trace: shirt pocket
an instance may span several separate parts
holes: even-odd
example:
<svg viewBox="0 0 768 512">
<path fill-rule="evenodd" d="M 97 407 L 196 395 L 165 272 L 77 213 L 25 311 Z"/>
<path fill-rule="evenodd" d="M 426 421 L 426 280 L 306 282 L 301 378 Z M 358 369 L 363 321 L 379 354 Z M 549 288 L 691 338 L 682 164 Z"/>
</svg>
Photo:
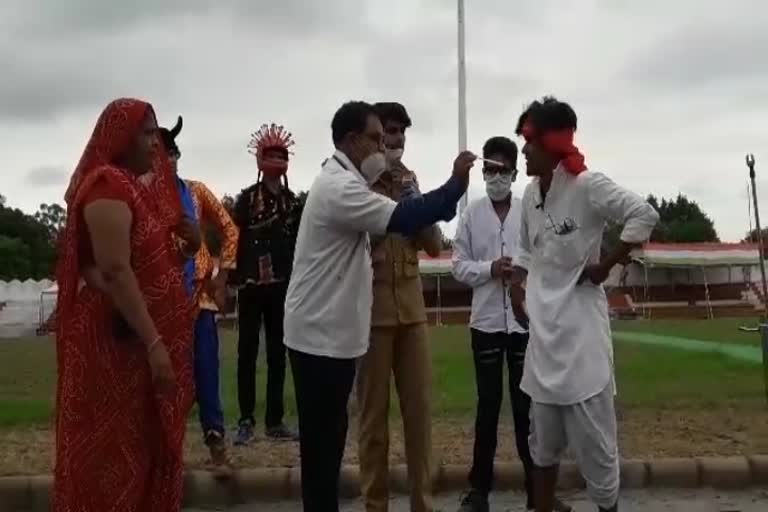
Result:
<svg viewBox="0 0 768 512">
<path fill-rule="evenodd" d="M 403 266 L 403 274 L 405 278 L 415 278 L 419 276 L 419 265 L 418 256 L 411 251 L 407 251 L 404 257 Z"/>
<path fill-rule="evenodd" d="M 578 232 L 564 235 L 559 235 L 550 230 L 543 235 L 543 243 L 541 254 L 543 261 L 560 269 L 565 270 L 572 270 L 578 267 L 582 264 L 584 259 L 583 250 L 583 245 Z"/>
</svg>

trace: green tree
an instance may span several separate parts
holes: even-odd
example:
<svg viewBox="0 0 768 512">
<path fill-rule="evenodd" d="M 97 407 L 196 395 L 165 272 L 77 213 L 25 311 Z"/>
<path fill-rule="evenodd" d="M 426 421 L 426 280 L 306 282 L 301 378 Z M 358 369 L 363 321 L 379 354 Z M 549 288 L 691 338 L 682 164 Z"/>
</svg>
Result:
<svg viewBox="0 0 768 512">
<path fill-rule="evenodd" d="M 750 232 L 748 232 L 742 242 L 747 243 L 756 243 L 759 241 L 757 228 L 753 228 Z M 764 228 L 760 231 L 762 232 L 763 252 L 763 257 L 768 256 L 768 228 Z"/>
<path fill-rule="evenodd" d="M 750 232 L 748 232 L 742 242 L 749 243 L 754 243 L 758 242 L 758 233 L 757 228 L 753 228 Z M 768 240 L 768 228 L 764 228 L 760 231 L 762 231 L 762 237 L 764 245 Z"/>
<path fill-rule="evenodd" d="M 660 201 L 653 195 L 648 196 L 647 200 L 659 213 L 660 219 L 651 236 L 650 241 L 665 243 L 683 243 L 720 242 L 711 219 L 704 213 L 696 202 L 690 200 L 681 194 L 674 200 L 663 199 Z M 609 221 L 604 232 L 601 250 L 603 255 L 608 254 L 618 246 L 623 225 Z"/>
<path fill-rule="evenodd" d="M 66 223 L 66 210 L 61 206 L 55 203 L 49 205 L 49 204 L 44 203 L 40 205 L 39 210 L 35 213 L 34 218 L 46 228 L 52 241 L 55 244 L 58 239 L 59 234 L 63 231 Z"/>
<path fill-rule="evenodd" d="M 0 280 L 8 281 L 14 279 L 24 279 L 32 274 L 30 255 L 30 248 L 21 240 L 17 238 L 11 238 L 0 234 Z"/>
<path fill-rule="evenodd" d="M 714 224 L 710 217 L 702 211 L 700 207 L 695 201 L 690 200 L 685 196 L 680 194 L 673 200 L 662 199 L 660 203 L 654 195 L 648 197 L 649 203 L 656 208 L 660 215 L 660 219 L 650 239 L 655 242 L 676 243 L 719 242 L 719 238 L 715 229 Z"/>
<path fill-rule="evenodd" d="M 0 260 L 0 274 L 7 278 L 23 280 L 28 279 L 40 279 L 50 277 L 53 273 L 56 254 L 54 242 L 51 238 L 47 227 L 38 221 L 32 216 L 24 214 L 21 210 L 10 208 L 4 205 L 0 205 L 0 235 L 4 240 L 3 246 L 5 251 L 20 251 L 27 263 L 23 265 L 19 263 L 18 258 L 9 256 Z"/>
</svg>

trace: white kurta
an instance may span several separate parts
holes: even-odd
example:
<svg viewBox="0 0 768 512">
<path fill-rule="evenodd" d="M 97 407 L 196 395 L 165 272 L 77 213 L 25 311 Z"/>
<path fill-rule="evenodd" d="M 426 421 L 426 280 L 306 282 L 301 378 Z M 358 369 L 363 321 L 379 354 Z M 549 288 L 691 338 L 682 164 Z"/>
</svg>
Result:
<svg viewBox="0 0 768 512">
<path fill-rule="evenodd" d="M 586 171 L 575 177 L 559 167 L 555 170 L 550 188 L 544 201 L 541 196 L 539 180 L 535 178 L 527 187 L 524 194 L 520 233 L 520 255 L 517 263 L 528 270 L 526 304 L 530 318 L 530 336 L 521 388 L 537 402 L 564 405 L 581 402 L 601 392 L 613 379 L 613 353 L 607 301 L 603 287 L 589 283 L 577 284 L 586 265 L 599 263 L 601 240 L 608 219 L 625 225 L 620 239 L 628 243 L 641 243 L 647 241 L 658 219 L 657 211 L 638 195 L 620 187 L 601 173 Z"/>
</svg>

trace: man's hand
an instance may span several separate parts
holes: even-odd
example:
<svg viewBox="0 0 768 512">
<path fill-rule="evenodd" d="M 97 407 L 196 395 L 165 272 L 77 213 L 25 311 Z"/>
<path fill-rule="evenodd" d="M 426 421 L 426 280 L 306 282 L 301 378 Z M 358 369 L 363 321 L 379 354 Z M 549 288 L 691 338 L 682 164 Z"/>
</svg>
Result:
<svg viewBox="0 0 768 512">
<path fill-rule="evenodd" d="M 403 174 L 407 174 L 409 173 L 413 174 L 411 170 L 407 168 L 404 163 L 400 160 L 394 160 L 389 165 L 390 171 L 394 177 L 398 177 Z"/>
<path fill-rule="evenodd" d="M 600 285 L 608 278 L 612 267 L 604 263 L 595 264 L 586 266 L 579 279 L 578 283 L 582 284 L 588 281 L 594 285 Z"/>
<path fill-rule="evenodd" d="M 492 262 L 491 267 L 491 277 L 494 279 L 505 279 L 511 274 L 512 270 L 512 261 L 510 257 L 504 256 Z"/>
<path fill-rule="evenodd" d="M 477 158 L 471 151 L 463 151 L 455 159 L 453 167 L 453 175 L 463 180 L 468 180 L 470 171 L 473 166 L 475 161 Z"/>
<path fill-rule="evenodd" d="M 185 242 L 187 251 L 191 253 L 196 253 L 200 248 L 202 241 L 201 231 L 197 223 L 192 219 L 185 215 L 180 222 L 174 227 L 174 233 Z"/>
<path fill-rule="evenodd" d="M 521 283 L 514 283 L 509 288 L 509 295 L 514 317 L 519 324 L 527 330 L 529 326 L 529 318 L 524 306 L 525 298 L 525 291 Z"/>
<path fill-rule="evenodd" d="M 389 173 L 392 179 L 392 184 L 397 192 L 397 196 L 399 200 L 409 199 L 417 197 L 421 195 L 415 173 L 407 168 L 400 160 L 395 160 L 390 165 Z"/>
<path fill-rule="evenodd" d="M 224 314 L 227 306 L 227 271 L 219 271 L 216 277 L 210 280 L 209 283 L 207 293 L 216 305 L 220 313 Z"/>
</svg>

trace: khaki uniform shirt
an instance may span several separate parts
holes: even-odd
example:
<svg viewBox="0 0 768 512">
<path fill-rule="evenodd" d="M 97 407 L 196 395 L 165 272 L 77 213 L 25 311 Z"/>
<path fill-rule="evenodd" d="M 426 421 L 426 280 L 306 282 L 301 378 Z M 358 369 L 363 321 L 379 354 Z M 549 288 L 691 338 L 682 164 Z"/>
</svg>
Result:
<svg viewBox="0 0 768 512">
<path fill-rule="evenodd" d="M 419 270 L 418 251 L 423 250 L 433 256 L 437 256 L 441 250 L 442 234 L 437 225 L 426 229 L 413 239 L 407 239 L 397 233 L 372 238 L 373 292 L 372 327 L 394 327 L 400 325 L 424 323 L 427 319 Z M 391 175 L 387 174 L 373 186 L 373 190 L 394 200 L 399 200 L 400 192 L 399 179 L 392 180 Z"/>
</svg>

